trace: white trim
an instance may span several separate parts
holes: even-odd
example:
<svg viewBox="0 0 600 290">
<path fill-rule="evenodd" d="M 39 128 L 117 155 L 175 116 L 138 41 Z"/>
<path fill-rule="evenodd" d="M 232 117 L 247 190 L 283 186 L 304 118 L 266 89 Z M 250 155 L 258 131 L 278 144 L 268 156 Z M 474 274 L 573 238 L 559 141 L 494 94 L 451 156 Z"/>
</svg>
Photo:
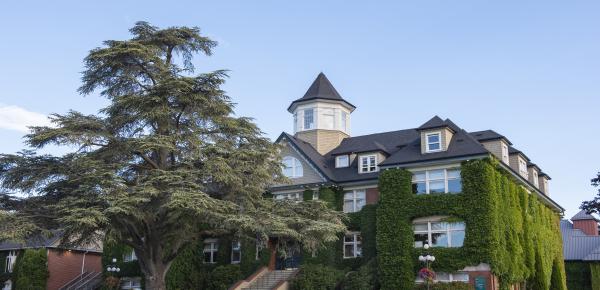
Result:
<svg viewBox="0 0 600 290">
<path fill-rule="evenodd" d="M 348 232 L 344 235 L 343 240 L 343 245 L 342 249 L 343 253 L 343 259 L 348 259 L 360 257 L 362 256 L 362 238 L 360 234 L 360 232 Z M 350 256 L 346 255 L 346 245 L 352 245 L 353 247 L 352 254 L 354 255 Z M 351 237 L 352 241 L 347 242 L 345 237 Z"/>
<path fill-rule="evenodd" d="M 431 153 L 443 151 L 442 140 L 442 132 L 440 131 L 435 131 L 437 132 L 433 132 L 425 133 L 425 152 L 427 153 Z M 438 142 L 429 142 L 429 136 L 433 136 L 436 135 L 438 136 Z M 438 144 L 440 148 L 436 149 L 430 149 L 430 145 L 433 144 Z"/>
<path fill-rule="evenodd" d="M 359 155 L 358 158 L 358 172 L 361 173 L 368 173 L 377 172 L 379 171 L 378 162 L 378 155 L 376 154 L 366 154 L 364 155 Z M 363 170 L 363 159 L 367 159 L 368 161 L 367 167 L 368 171 Z M 371 161 L 371 157 L 374 157 L 374 170 L 369 170 L 372 166 Z"/>
<path fill-rule="evenodd" d="M 434 233 L 439 233 L 446 234 L 447 246 L 441 248 L 451 248 L 462 247 L 464 244 L 464 237 L 463 240 L 463 244 L 459 246 L 453 246 L 452 237 L 451 232 L 462 232 L 466 235 L 466 224 L 464 221 L 458 222 L 443 222 L 443 218 L 436 216 L 431 217 L 426 217 L 418 219 L 413 220 L 412 224 L 413 226 L 413 235 L 421 234 L 427 234 L 427 242 L 431 247 L 435 247 L 432 242 Z M 447 228 L 439 230 L 434 230 L 432 227 L 432 223 L 447 223 Z M 427 230 L 415 230 L 414 227 L 415 224 L 427 224 Z M 462 224 L 465 229 L 452 229 L 451 226 L 455 224 Z M 414 248 L 420 248 L 424 246 L 424 244 L 417 246 L 417 241 L 415 241 Z"/>
<path fill-rule="evenodd" d="M 362 189 L 347 190 L 344 192 L 343 197 L 343 205 L 342 205 L 344 214 L 345 213 L 349 213 L 358 212 L 366 205 L 366 198 L 367 190 L 364 188 L 360 188 Z M 346 209 L 345 205 L 347 200 L 352 202 L 352 209 Z M 363 194 L 362 198 L 359 197 L 359 193 Z M 362 200 L 362 204 L 359 203 L 360 200 Z M 347 198 L 347 195 L 351 195 L 349 196 Z"/>
<path fill-rule="evenodd" d="M 203 258 L 203 263 L 208 264 L 213 264 L 217 262 L 216 260 L 216 256 L 218 252 L 218 240 L 216 239 L 205 239 L 203 243 L 203 255 L 206 253 L 210 253 L 210 257 L 209 261 L 206 261 L 204 255 Z M 209 246 L 208 248 L 205 246 Z"/>
<path fill-rule="evenodd" d="M 4 272 L 7 273 L 12 273 L 14 269 L 14 267 L 17 257 L 17 251 L 13 250 L 11 250 L 5 259 L 5 267 Z"/>
<path fill-rule="evenodd" d="M 459 192 L 449 192 L 449 180 L 460 180 L 462 188 L 461 167 L 442 167 L 444 168 L 439 168 L 423 170 L 410 170 L 413 174 L 412 180 L 412 184 L 421 183 L 425 183 L 425 193 L 415 193 L 418 194 L 432 194 L 430 188 L 430 183 L 434 181 L 439 181 L 444 180 L 444 194 L 451 193 L 461 193 Z M 443 178 L 439 178 L 433 179 L 429 176 L 432 171 L 438 171 L 443 170 Z M 454 177 L 450 178 L 447 171 L 458 171 L 458 177 Z M 415 180 L 415 173 L 419 173 L 424 174 L 424 179 Z M 441 194 L 441 192 L 437 192 L 434 194 Z"/>
<path fill-rule="evenodd" d="M 508 164 L 510 163 L 510 157 L 508 145 L 503 141 L 501 141 L 501 157 L 503 163 Z"/>
</svg>

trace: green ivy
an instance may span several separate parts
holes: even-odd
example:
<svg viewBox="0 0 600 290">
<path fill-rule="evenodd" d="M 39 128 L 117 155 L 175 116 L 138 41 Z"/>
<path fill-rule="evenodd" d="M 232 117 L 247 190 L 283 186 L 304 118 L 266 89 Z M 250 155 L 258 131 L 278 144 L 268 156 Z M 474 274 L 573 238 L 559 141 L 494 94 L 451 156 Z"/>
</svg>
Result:
<svg viewBox="0 0 600 290">
<path fill-rule="evenodd" d="M 590 263 L 586 262 L 576 261 L 565 261 L 565 267 L 566 277 L 568 289 L 573 290 L 575 289 L 580 290 L 592 290 L 591 283 L 591 270 Z"/>
<path fill-rule="evenodd" d="M 600 290 L 600 263 L 590 263 L 589 265 L 590 271 L 591 285 L 591 289 L 594 290 Z"/>
<path fill-rule="evenodd" d="M 430 251 L 437 257 L 434 266 L 435 271 L 453 272 L 470 265 L 477 265 L 482 262 L 490 264 L 493 272 L 500 280 L 502 290 L 513 284 L 527 281 L 530 288 L 542 290 L 553 289 L 561 290 L 566 289 L 562 259 L 562 242 L 559 229 L 559 215 L 543 204 L 536 196 L 529 194 L 525 188 L 519 185 L 507 171 L 500 167 L 496 160 L 484 159 L 462 162 L 461 171 L 463 192 L 458 194 L 424 195 L 414 195 L 411 187 L 412 173 L 403 169 L 390 169 L 382 172 L 379 179 L 380 203 L 377 213 L 377 250 L 380 268 L 382 289 L 409 289 L 413 287 L 416 273 L 421 266 L 416 262 L 421 250 L 414 248 L 412 222 L 415 218 L 440 215 L 445 215 L 465 222 L 466 226 L 464 246 L 459 248 L 434 248 Z"/>
<path fill-rule="evenodd" d="M 14 289 L 19 290 L 41 290 L 46 289 L 46 285 L 48 277 L 47 262 L 47 250 L 42 248 L 43 249 L 28 249 L 24 251 L 19 255 L 15 264 L 14 273 Z"/>
<path fill-rule="evenodd" d="M 291 290 L 331 290 L 336 289 L 336 285 L 341 281 L 344 275 L 343 271 L 328 266 L 315 264 L 307 264 L 300 267 L 299 273 L 295 278 L 291 280 Z"/>
</svg>

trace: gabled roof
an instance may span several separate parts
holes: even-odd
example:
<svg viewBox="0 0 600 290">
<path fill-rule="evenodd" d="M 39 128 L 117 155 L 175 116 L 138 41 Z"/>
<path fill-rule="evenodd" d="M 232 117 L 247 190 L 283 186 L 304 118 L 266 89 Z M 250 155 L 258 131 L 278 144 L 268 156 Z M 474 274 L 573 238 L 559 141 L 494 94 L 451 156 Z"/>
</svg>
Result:
<svg viewBox="0 0 600 290">
<path fill-rule="evenodd" d="M 428 121 L 416 129 L 420 131 L 424 130 L 440 128 L 446 127 L 456 132 L 457 126 L 448 119 L 444 120 L 440 118 L 440 117 L 436 115 Z"/>
<path fill-rule="evenodd" d="M 560 220 L 560 226 L 563 242 L 563 254 L 565 260 L 594 261 L 600 261 L 600 236 L 591 236 L 587 235 L 580 230 L 574 228 L 572 223 L 568 220 Z"/>
<path fill-rule="evenodd" d="M 92 244 L 84 246 L 79 247 L 65 248 L 60 245 L 60 240 L 63 236 L 63 231 L 59 230 L 52 230 L 48 236 L 40 234 L 34 235 L 28 238 L 22 243 L 7 241 L 0 243 L 0 251 L 17 250 L 29 249 L 52 248 L 70 250 L 82 251 L 97 252 L 102 253 L 102 244 Z"/>
<path fill-rule="evenodd" d="M 480 142 L 490 141 L 495 140 L 501 139 L 505 140 L 508 144 L 509 145 L 513 145 L 506 137 L 492 130 L 485 130 L 481 131 L 471 132 L 470 134 L 476 139 Z"/>
<path fill-rule="evenodd" d="M 353 110 L 356 108 L 356 107 L 344 99 L 342 97 L 337 91 L 325 75 L 322 71 L 317 77 L 304 95 L 304 96 L 292 102 L 288 108 L 288 112 L 292 112 L 293 105 L 304 102 L 318 99 L 342 102 Z"/>
<path fill-rule="evenodd" d="M 581 210 L 575 215 L 571 218 L 572 221 L 581 220 L 591 220 L 598 221 L 598 219 L 593 216 L 592 215 L 587 213 L 586 210 Z"/>
</svg>

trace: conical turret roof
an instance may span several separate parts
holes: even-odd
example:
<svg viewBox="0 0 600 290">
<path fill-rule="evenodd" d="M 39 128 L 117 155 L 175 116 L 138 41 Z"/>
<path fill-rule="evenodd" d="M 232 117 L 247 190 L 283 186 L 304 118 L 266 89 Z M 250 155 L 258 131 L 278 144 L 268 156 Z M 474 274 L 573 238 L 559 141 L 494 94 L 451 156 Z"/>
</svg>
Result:
<svg viewBox="0 0 600 290">
<path fill-rule="evenodd" d="M 342 97 L 337 91 L 325 75 L 325 74 L 321 72 L 314 81 L 304 95 L 304 96 L 292 102 L 287 110 L 291 112 L 293 107 L 297 104 L 313 100 L 321 99 L 323 100 L 338 101 L 343 103 L 349 107 L 350 107 L 353 111 L 356 107 L 344 99 Z"/>
</svg>

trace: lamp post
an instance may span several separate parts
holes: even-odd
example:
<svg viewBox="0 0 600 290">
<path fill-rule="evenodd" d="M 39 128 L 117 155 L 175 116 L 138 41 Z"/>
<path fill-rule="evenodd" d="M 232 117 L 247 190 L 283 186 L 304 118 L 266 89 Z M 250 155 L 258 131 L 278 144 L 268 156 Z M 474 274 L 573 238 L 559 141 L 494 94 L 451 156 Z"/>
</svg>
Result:
<svg viewBox="0 0 600 290">
<path fill-rule="evenodd" d="M 435 256 L 429 254 L 428 251 L 430 247 L 429 244 L 425 244 L 424 246 L 425 252 L 426 250 L 425 255 L 421 255 L 418 257 L 419 261 L 425 264 L 426 269 L 430 270 L 430 264 L 434 262 L 435 260 Z M 429 286 L 429 279 L 424 279 L 428 290 L 430 289 Z"/>
<path fill-rule="evenodd" d="M 116 265 L 117 259 L 115 258 L 113 258 L 112 261 L 113 264 L 112 265 L 108 265 L 106 270 L 110 273 L 116 273 L 120 272 L 120 268 Z"/>
</svg>

